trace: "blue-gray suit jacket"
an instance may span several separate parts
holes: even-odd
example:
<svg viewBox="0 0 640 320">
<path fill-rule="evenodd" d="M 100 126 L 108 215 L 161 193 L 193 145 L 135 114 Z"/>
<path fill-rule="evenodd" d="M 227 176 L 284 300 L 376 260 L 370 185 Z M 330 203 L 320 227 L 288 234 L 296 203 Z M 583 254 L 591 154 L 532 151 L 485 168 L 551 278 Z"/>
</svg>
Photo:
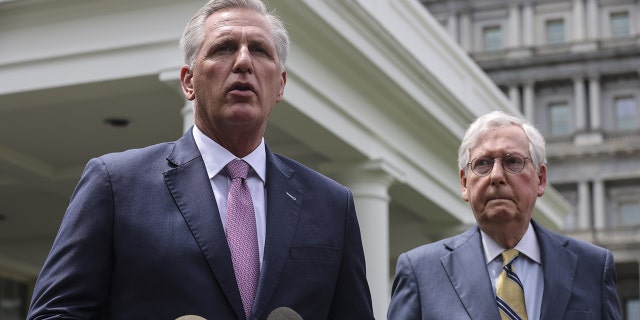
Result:
<svg viewBox="0 0 640 320">
<path fill-rule="evenodd" d="M 178 141 L 99 157 L 89 161 L 72 198 L 51 251 L 37 280 L 28 319 L 173 319 L 186 314 L 194 314 L 210 319 L 245 319 L 225 234 L 204 164 L 190 130 Z M 267 147 L 266 200 L 266 235 L 264 259 L 252 319 L 265 319 L 273 309 L 283 306 L 292 308 L 305 319 L 373 319 L 370 294 L 365 273 L 365 264 L 360 233 L 351 192 L 343 186 L 287 158 L 271 153 Z"/>
<path fill-rule="evenodd" d="M 482 247 L 479 228 L 475 226 L 460 235 L 416 248 L 400 256 L 397 265 L 391 301 L 388 313 L 390 320 L 436 319 L 475 319 L 479 320 L 500 319 L 497 306 Z M 586 320 L 591 319 L 621 319 L 620 308 L 615 286 L 616 276 L 612 254 L 608 250 L 549 231 L 532 221 L 540 247 L 544 281 L 544 285 L 541 309 L 541 319 L 547 320 L 574 319 Z"/>
</svg>

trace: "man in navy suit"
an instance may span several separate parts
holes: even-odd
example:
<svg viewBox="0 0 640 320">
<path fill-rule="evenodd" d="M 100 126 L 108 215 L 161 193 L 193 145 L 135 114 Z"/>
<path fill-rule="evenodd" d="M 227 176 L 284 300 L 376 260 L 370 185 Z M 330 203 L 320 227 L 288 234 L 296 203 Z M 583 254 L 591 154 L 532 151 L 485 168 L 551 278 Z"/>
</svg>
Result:
<svg viewBox="0 0 640 320">
<path fill-rule="evenodd" d="M 615 283 L 615 268 L 612 254 L 608 250 L 549 231 L 532 220 L 532 214 L 537 198 L 543 195 L 546 185 L 545 143 L 541 134 L 531 125 L 517 118 L 498 111 L 479 117 L 468 129 L 461 143 L 458 154 L 459 173 L 463 199 L 469 203 L 478 224 L 462 234 L 417 248 L 402 254 L 398 260 L 388 315 L 390 320 L 433 319 L 510 319 L 499 310 L 496 291 L 499 276 L 503 268 L 501 253 L 507 249 L 515 249 L 520 253 L 511 266 L 522 284 L 525 310 L 516 319 L 621 319 L 621 314 Z"/>
<path fill-rule="evenodd" d="M 189 314 L 211 319 L 266 319 L 274 309 L 287 306 L 306 319 L 373 319 L 370 294 L 365 273 L 365 260 L 352 195 L 347 188 L 296 162 L 271 152 L 262 138 L 270 111 L 282 98 L 286 80 L 285 62 L 288 49 L 288 35 L 281 21 L 267 11 L 260 0 L 211 0 L 187 24 L 181 43 L 186 63 L 181 70 L 181 83 L 186 97 L 194 102 L 195 126 L 177 141 L 103 156 L 89 161 L 72 198 L 51 251 L 37 280 L 28 319 L 173 319 Z M 256 239 L 259 265 L 254 299 L 244 303 L 237 283 L 246 271 L 236 271 L 226 235 L 228 218 L 226 206 L 231 180 L 224 167 L 234 159 L 241 159 L 251 167 L 246 182 L 254 208 L 255 234 L 248 238 Z"/>
</svg>

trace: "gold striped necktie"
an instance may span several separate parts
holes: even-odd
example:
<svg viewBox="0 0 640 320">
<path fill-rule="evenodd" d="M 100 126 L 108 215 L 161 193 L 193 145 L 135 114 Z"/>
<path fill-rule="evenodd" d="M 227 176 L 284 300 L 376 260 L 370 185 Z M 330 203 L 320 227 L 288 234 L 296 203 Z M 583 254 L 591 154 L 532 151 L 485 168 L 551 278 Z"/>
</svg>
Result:
<svg viewBox="0 0 640 320">
<path fill-rule="evenodd" d="M 500 314 L 502 320 L 515 320 L 528 319 L 526 311 L 523 288 L 522 284 L 515 271 L 513 264 L 519 255 L 519 251 L 513 249 L 509 249 L 502 252 L 503 266 L 502 271 L 498 278 L 496 293 L 496 298 Z"/>
</svg>

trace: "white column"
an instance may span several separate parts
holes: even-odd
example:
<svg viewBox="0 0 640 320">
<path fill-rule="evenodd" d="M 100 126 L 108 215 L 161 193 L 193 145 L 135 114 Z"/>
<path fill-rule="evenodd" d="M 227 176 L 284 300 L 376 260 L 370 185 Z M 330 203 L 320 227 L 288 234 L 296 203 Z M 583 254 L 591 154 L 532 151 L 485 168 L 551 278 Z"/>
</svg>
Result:
<svg viewBox="0 0 640 320">
<path fill-rule="evenodd" d="M 587 181 L 578 181 L 578 194 L 577 217 L 577 226 L 576 226 L 578 230 L 586 230 L 590 228 L 589 205 L 590 196 L 589 193 L 589 185 Z"/>
<path fill-rule="evenodd" d="M 585 13 L 583 0 L 573 0 L 573 22 L 574 20 L 573 29 L 573 41 L 583 41 L 585 36 L 584 34 L 585 26 Z"/>
<path fill-rule="evenodd" d="M 598 5 L 598 0 L 587 0 L 586 9 L 586 15 L 588 23 L 586 24 L 587 30 L 587 39 L 594 40 L 598 38 L 599 36 L 598 32 L 599 28 Z"/>
<path fill-rule="evenodd" d="M 366 163 L 354 165 L 347 165 L 331 164 L 336 170 L 328 169 L 337 173 L 337 179 L 351 190 L 354 196 L 354 200 L 361 232 L 366 262 L 367 277 L 371 292 L 375 319 L 385 319 L 390 299 L 390 276 L 389 263 L 390 259 L 389 248 L 389 209 L 390 197 L 388 193 L 389 186 L 394 180 L 393 174 L 390 173 L 390 167 L 381 161 L 371 161 Z"/>
<path fill-rule="evenodd" d="M 520 24 L 521 21 L 520 16 L 519 6 L 517 3 L 513 3 L 509 5 L 508 16 L 508 31 L 507 29 L 508 37 L 508 42 L 506 47 L 520 47 L 520 42 L 521 35 Z"/>
<path fill-rule="evenodd" d="M 534 24 L 532 4 L 528 3 L 524 3 L 522 9 L 522 45 L 526 47 L 534 45 Z"/>
<path fill-rule="evenodd" d="M 447 29 L 452 38 L 458 43 L 461 43 L 458 41 L 460 41 L 458 33 L 458 23 L 457 12 L 453 11 L 447 18 L 446 25 L 447 23 Z"/>
<path fill-rule="evenodd" d="M 597 179 L 593 181 L 593 189 L 594 227 L 597 231 L 606 227 L 605 206 L 605 192 L 604 183 L 601 179 Z"/>
<path fill-rule="evenodd" d="M 471 20 L 469 12 L 462 12 L 460 16 L 460 26 L 459 35 L 460 39 L 459 42 L 464 49 L 468 52 L 472 51 L 472 47 L 471 26 Z"/>
<path fill-rule="evenodd" d="M 513 85 L 508 87 L 508 95 L 510 100 L 512 104 L 516 109 L 521 111 L 522 110 L 520 101 L 520 97 L 519 86 L 517 85 Z"/>
<path fill-rule="evenodd" d="M 633 36 L 637 36 L 640 32 L 640 19 L 632 19 L 636 22 L 631 24 L 631 35 Z M 633 5 L 632 9 L 634 15 L 635 14 L 635 18 L 636 17 L 640 16 L 640 6 L 637 2 Z M 631 11 L 630 14 L 632 14 Z M 630 16 L 633 17 L 634 17 L 634 16 Z"/>
<path fill-rule="evenodd" d="M 581 77 L 575 77 L 573 81 L 574 81 L 574 103 L 575 117 L 576 131 L 579 133 L 585 131 L 586 127 L 586 121 L 585 92 L 584 79 Z"/>
<path fill-rule="evenodd" d="M 589 97 L 590 129 L 593 131 L 599 131 L 601 128 L 601 123 L 600 100 L 600 80 L 598 76 L 594 76 L 589 78 Z"/>
<path fill-rule="evenodd" d="M 534 96 L 534 84 L 531 82 L 526 82 L 523 87 L 523 112 L 526 118 L 532 123 L 536 123 L 535 115 Z"/>
</svg>

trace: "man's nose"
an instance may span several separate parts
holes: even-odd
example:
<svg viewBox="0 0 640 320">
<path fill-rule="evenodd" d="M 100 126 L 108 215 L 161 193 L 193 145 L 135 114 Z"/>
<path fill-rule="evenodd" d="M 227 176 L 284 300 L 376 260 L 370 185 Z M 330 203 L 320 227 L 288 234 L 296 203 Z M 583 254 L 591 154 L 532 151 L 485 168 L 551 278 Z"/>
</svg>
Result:
<svg viewBox="0 0 640 320">
<path fill-rule="evenodd" d="M 246 73 L 244 72 L 252 73 L 252 60 L 251 53 L 248 47 L 244 46 L 241 46 L 238 51 L 235 58 L 234 64 L 233 71 L 239 73 Z"/>
<path fill-rule="evenodd" d="M 494 160 L 492 169 L 490 173 L 490 178 L 492 183 L 504 183 L 505 181 L 505 172 L 502 163 L 502 159 L 498 158 Z"/>
</svg>

